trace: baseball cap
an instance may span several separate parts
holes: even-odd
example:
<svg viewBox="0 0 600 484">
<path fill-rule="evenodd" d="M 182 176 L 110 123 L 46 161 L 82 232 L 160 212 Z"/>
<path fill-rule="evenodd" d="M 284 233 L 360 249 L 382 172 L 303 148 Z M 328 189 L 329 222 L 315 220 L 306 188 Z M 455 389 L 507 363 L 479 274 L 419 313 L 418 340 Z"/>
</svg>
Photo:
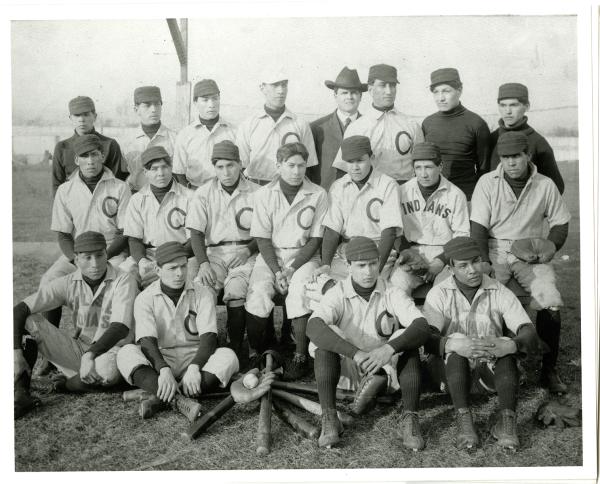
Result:
<svg viewBox="0 0 600 484">
<path fill-rule="evenodd" d="M 135 89 L 134 92 L 134 104 L 139 104 L 145 102 L 162 102 L 161 92 L 159 87 L 155 86 L 143 86 Z"/>
<path fill-rule="evenodd" d="M 84 96 L 77 96 L 69 101 L 68 107 L 70 115 L 76 115 L 81 114 L 87 112 L 95 112 L 95 106 L 93 101 L 90 97 Z"/>
</svg>

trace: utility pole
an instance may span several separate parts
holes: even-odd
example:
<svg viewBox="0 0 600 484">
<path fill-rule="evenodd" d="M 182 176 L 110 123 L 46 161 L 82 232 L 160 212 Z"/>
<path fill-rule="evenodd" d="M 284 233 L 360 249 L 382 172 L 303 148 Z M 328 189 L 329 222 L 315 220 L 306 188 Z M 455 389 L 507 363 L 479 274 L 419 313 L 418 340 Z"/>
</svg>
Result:
<svg viewBox="0 0 600 484">
<path fill-rule="evenodd" d="M 188 19 L 181 19 L 178 25 L 177 19 L 167 19 L 167 22 L 180 65 L 180 79 L 177 83 L 176 88 L 176 124 L 175 128 L 179 130 L 190 123 L 191 91 L 191 84 L 188 80 Z"/>
</svg>

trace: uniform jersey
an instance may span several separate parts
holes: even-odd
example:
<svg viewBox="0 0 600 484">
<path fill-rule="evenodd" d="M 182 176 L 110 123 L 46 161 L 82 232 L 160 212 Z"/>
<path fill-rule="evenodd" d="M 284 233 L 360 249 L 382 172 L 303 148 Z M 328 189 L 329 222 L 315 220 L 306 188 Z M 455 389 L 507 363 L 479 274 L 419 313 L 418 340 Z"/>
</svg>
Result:
<svg viewBox="0 0 600 484">
<path fill-rule="evenodd" d="M 481 286 L 477 291 L 471 304 L 457 287 L 454 277 L 449 277 L 433 287 L 427 294 L 423 310 L 424 315 L 429 324 L 439 329 L 443 336 L 459 333 L 474 337 L 498 337 L 503 336 L 503 327 L 505 326 L 516 335 L 522 324 L 532 324 L 525 310 L 515 295 L 510 290 L 500 283 L 484 274 Z"/>
<path fill-rule="evenodd" d="M 235 132 L 233 126 L 228 122 L 220 118 L 211 131 L 197 119 L 180 131 L 176 137 L 173 161 L 173 173 L 184 175 L 192 185 L 199 186 L 215 175 L 214 167 L 211 160 L 212 153 L 214 145 L 225 140 L 235 141 Z"/>
<path fill-rule="evenodd" d="M 141 163 L 141 155 L 147 148 L 155 146 L 163 146 L 171 158 L 173 158 L 176 132 L 162 124 L 151 139 L 144 132 L 140 125 L 135 133 L 126 140 L 122 145 L 123 155 L 126 161 L 129 174 L 127 181 L 134 190 L 139 191 L 143 186 L 147 184 L 147 179 L 144 173 L 144 168 Z"/>
<path fill-rule="evenodd" d="M 388 285 L 379 277 L 368 302 L 357 294 L 353 287 L 350 275 L 326 292 L 311 317 L 316 318 L 321 318 L 326 324 L 338 326 L 342 331 L 346 340 L 364 351 L 373 350 L 389 340 L 395 330 L 408 327 L 415 319 L 424 317 L 411 298 L 401 291 Z"/>
<path fill-rule="evenodd" d="M 170 298 L 162 292 L 159 279 L 139 294 L 134 303 L 134 315 L 136 322 L 136 328 L 135 337 L 137 341 L 145 337 L 157 337 L 159 349 L 197 346 L 201 335 L 210 332 L 217 333 L 216 311 L 208 311 L 211 316 L 206 318 L 201 316 L 208 312 L 202 306 L 211 302 L 207 299 L 200 297 L 201 291 L 195 288 L 196 283 L 192 284 L 187 283 L 176 307 Z"/>
<path fill-rule="evenodd" d="M 70 234 L 75 238 L 81 233 L 88 231 L 94 231 L 102 233 L 105 237 L 108 245 L 112 242 L 118 229 L 122 227 L 127 205 L 130 199 L 131 193 L 126 183 L 115 178 L 110 170 L 104 168 L 103 175 L 92 193 L 80 177 L 78 170 L 73 173 L 68 181 L 59 186 L 53 204 L 51 230 Z"/>
<path fill-rule="evenodd" d="M 416 177 L 399 187 L 403 230 L 404 236 L 408 241 L 422 245 L 431 245 L 442 246 L 454 237 L 470 235 L 469 215 L 466 197 L 463 191 L 441 175 L 439 186 L 433 194 L 425 201 L 418 184 Z"/>
<path fill-rule="evenodd" d="M 390 177 L 374 169 L 363 187 L 359 189 L 348 174 L 335 181 L 330 188 L 328 210 L 324 220 L 323 225 L 339 233 L 343 238 L 348 239 L 358 236 L 365 236 L 376 241 L 380 239 L 382 231 L 388 228 L 401 227 L 402 223 L 400 212 L 399 193 L 398 184 Z"/>
<path fill-rule="evenodd" d="M 371 146 L 374 156 L 374 166 L 384 173 L 396 180 L 408 180 L 413 176 L 412 155 L 413 145 L 424 141 L 424 137 L 419 123 L 394 108 L 388 111 L 383 112 L 371 107 L 367 112 L 349 125 L 344 134 L 344 138 L 357 135 L 367 136 L 370 140 Z M 342 160 L 340 149 L 333 164 L 334 167 L 346 171 L 346 162 Z"/>
<path fill-rule="evenodd" d="M 139 238 L 147 245 L 155 248 L 166 242 L 173 241 L 184 243 L 190 238 L 189 232 L 185 227 L 192 191 L 173 181 L 172 187 L 165 195 L 160 204 L 148 184 L 132 196 L 127 209 L 123 228 L 125 236 Z"/>
<path fill-rule="evenodd" d="M 568 223 L 570 219 L 570 214 L 556 186 L 552 180 L 538 173 L 536 167 L 530 163 L 531 174 L 518 199 L 510 186 L 504 178 L 504 173 L 501 163 L 494 172 L 486 174 L 478 181 L 473 194 L 471 209 L 471 220 L 489 229 L 489 236 L 496 239 L 515 240 L 526 238 L 533 238 L 544 237 L 544 218 L 551 227 Z"/>
<path fill-rule="evenodd" d="M 254 237 L 271 239 L 275 249 L 302 248 L 310 238 L 323 236 L 323 221 L 327 208 L 327 195 L 324 189 L 305 178 L 291 205 L 287 200 L 280 187 L 279 178 L 275 180 L 257 190 L 255 196 L 255 204 L 251 226 L 250 236 Z"/>
<path fill-rule="evenodd" d="M 260 186 L 247 180 L 242 174 L 238 185 L 230 196 L 221 185 L 220 181 L 216 178 L 198 188 L 194 194 L 190 204 L 189 214 L 186 220 L 186 226 L 190 229 L 196 230 L 204 233 L 207 245 L 214 245 L 227 241 L 246 241 L 251 239 L 250 230 L 254 206 L 254 195 Z"/>
<path fill-rule="evenodd" d="M 90 345 L 99 339 L 111 323 L 122 323 L 130 329 L 129 335 L 117 344 L 121 345 L 133 340 L 133 302 L 138 292 L 137 282 L 129 273 L 119 271 L 108 262 L 106 276 L 93 295 L 90 286 L 85 282 L 79 269 L 72 273 L 55 279 L 39 288 L 37 292 L 25 298 L 24 302 L 33 314 L 46 311 L 66 305 L 72 312 L 72 320 L 75 327 L 81 331 L 78 337 L 83 343 Z"/>
<path fill-rule="evenodd" d="M 309 154 L 307 162 L 308 167 L 318 165 L 313 138 L 308 124 L 286 108 L 284 112 L 276 122 L 265 112 L 255 115 L 241 123 L 237 132 L 237 144 L 239 148 L 240 158 L 247 177 L 262 180 L 272 180 L 276 175 L 276 153 L 279 147 L 287 143 L 300 142 L 305 146 Z"/>
</svg>

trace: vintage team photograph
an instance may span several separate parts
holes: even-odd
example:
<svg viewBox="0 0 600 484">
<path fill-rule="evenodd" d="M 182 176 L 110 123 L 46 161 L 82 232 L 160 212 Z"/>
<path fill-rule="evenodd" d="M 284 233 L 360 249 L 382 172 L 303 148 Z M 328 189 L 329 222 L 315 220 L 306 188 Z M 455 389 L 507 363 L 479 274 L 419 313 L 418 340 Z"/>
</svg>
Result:
<svg viewBox="0 0 600 484">
<path fill-rule="evenodd" d="M 582 339 L 593 337 L 594 321 L 582 314 L 580 239 L 591 234 L 592 220 L 580 221 L 578 13 L 557 15 L 507 15 L 348 17 L 208 17 L 132 19 L 15 20 L 11 21 L 14 448 L 15 471 L 371 469 L 411 469 L 524 467 L 581 468 L 584 464 L 583 428 L 587 425 L 582 394 Z M 582 176 L 591 176 L 591 153 Z"/>
</svg>

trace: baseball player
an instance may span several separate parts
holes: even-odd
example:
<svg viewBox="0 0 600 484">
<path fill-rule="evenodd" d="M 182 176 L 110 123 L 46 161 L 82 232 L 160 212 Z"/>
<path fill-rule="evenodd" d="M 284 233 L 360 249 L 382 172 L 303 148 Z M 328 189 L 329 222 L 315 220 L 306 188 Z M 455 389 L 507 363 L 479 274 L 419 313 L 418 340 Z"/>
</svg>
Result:
<svg viewBox="0 0 600 484">
<path fill-rule="evenodd" d="M 430 77 L 431 81 L 430 88 L 439 111 L 424 119 L 422 126 L 425 140 L 435 143 L 440 148 L 444 176 L 466 194 L 467 200 L 471 199 L 472 193 L 478 178 L 489 170 L 489 144 L 490 132 L 486 122 L 478 115 L 465 108 L 460 101 L 463 88 L 458 71 L 453 68 L 441 68 L 432 72 Z"/>
<path fill-rule="evenodd" d="M 193 250 L 199 265 L 197 282 L 203 285 L 201 290 L 207 290 L 215 305 L 218 292 L 224 289 L 223 300 L 227 308 L 227 329 L 231 347 L 239 356 L 246 327 L 244 306 L 251 272 L 255 262 L 258 249 L 257 243 L 250 235 L 250 231 L 255 193 L 259 186 L 247 180 L 241 173 L 241 165 L 238 148 L 233 142 L 226 140 L 215 145 L 211 156 L 217 177 L 201 186 L 195 193 L 190 205 L 189 215 L 186 220 L 186 224 L 191 233 Z"/>
<path fill-rule="evenodd" d="M 344 253 L 347 243 L 352 237 L 364 236 L 376 241 L 380 252 L 381 271 L 388 260 L 397 235 L 401 231 L 402 221 L 400 211 L 399 188 L 395 180 L 372 167 L 373 157 L 369 137 L 356 135 L 346 138 L 341 143 L 342 159 L 347 163 L 348 173 L 334 182 L 330 189 L 328 210 L 323 223 L 325 227 L 322 246 L 322 266 L 318 268 L 314 275 L 327 274 L 338 280 L 345 279 L 349 273 Z"/>
<path fill-rule="evenodd" d="M 79 96 L 70 100 L 68 105 L 70 118 L 75 133 L 70 138 L 57 142 L 52 159 L 52 180 L 53 196 L 55 196 L 58 187 L 69 179 L 71 175 L 77 168 L 73 146 L 76 139 L 83 135 L 92 134 L 98 137 L 102 144 L 102 150 L 105 155 L 104 165 L 113 172 L 114 176 L 120 180 L 125 180 L 127 176 L 123 162 L 120 147 L 116 140 L 105 136 L 97 132 L 94 126 L 97 116 L 93 100 L 86 96 Z"/>
<path fill-rule="evenodd" d="M 14 414 L 17 419 L 41 402 L 29 394 L 31 371 L 36 361 L 38 351 L 64 373 L 56 382 L 56 390 L 75 392 L 91 391 L 100 387 L 109 387 L 121 381 L 116 365 L 116 355 L 120 346 L 132 339 L 133 301 L 137 293 L 137 285 L 133 276 L 119 270 L 107 261 L 106 240 L 100 232 L 85 231 L 76 236 L 74 243 L 76 271 L 45 284 L 14 307 L 14 377 L 15 385 Z M 77 336 L 72 336 L 65 330 L 58 329 L 38 313 L 63 306 L 70 308 Z M 24 335 L 31 336 L 23 342 Z"/>
<path fill-rule="evenodd" d="M 531 157 L 531 161 L 536 167 L 539 173 L 553 180 L 562 195 L 564 191 L 564 182 L 556 162 L 553 151 L 547 140 L 530 126 L 526 114 L 530 107 L 528 89 L 525 85 L 518 83 L 506 83 L 499 87 L 497 102 L 500 115 L 499 126 L 491 135 L 490 142 L 491 152 L 491 170 L 495 169 L 500 161 L 496 146 L 499 136 L 506 132 L 513 131 L 521 132 L 527 136 L 529 145 L 529 153 Z"/>
<path fill-rule="evenodd" d="M 126 261 L 122 268 L 133 272 L 145 287 L 158 278 L 155 253 L 157 247 L 168 241 L 177 241 L 186 245 L 188 252 L 188 275 L 192 281 L 199 268 L 192 253 L 189 232 L 185 226 L 192 192 L 175 181 L 172 176 L 171 159 L 165 148 L 158 145 L 147 148 L 141 155 L 139 161 L 144 171 L 143 177 L 150 182 L 131 197 L 124 217 L 123 232 L 128 239 L 131 256 Z"/>
<path fill-rule="evenodd" d="M 429 339 L 428 324 L 410 297 L 400 290 L 388 287 L 383 279 L 378 276 L 379 252 L 375 243 L 369 238 L 360 236 L 352 239 L 347 245 L 345 254 L 349 267 L 350 276 L 338 283 L 326 293 L 308 322 L 307 333 L 311 341 L 310 354 L 315 358 L 315 375 L 320 403 L 322 408 L 322 429 L 318 445 L 329 447 L 339 442 L 339 435 L 343 429 L 336 413 L 336 387 L 357 390 L 353 408 L 355 414 L 363 414 L 373 405 L 379 393 L 401 389 L 404 411 L 402 417 L 403 445 L 413 449 L 421 449 L 425 446 L 419 427 L 418 412 L 420 393 L 420 373 L 418 348 Z"/>
<path fill-rule="evenodd" d="M 374 167 L 391 177 L 401 184 L 412 177 L 411 151 L 414 144 L 423 141 L 423 134 L 421 128 L 417 122 L 399 111 L 394 104 L 396 96 L 398 80 L 396 68 L 383 64 L 370 66 L 368 78 L 368 90 L 372 99 L 372 106 L 358 119 L 349 125 L 344 134 L 344 138 L 356 135 L 368 136 L 374 155 Z M 347 172 L 348 168 L 339 151 L 332 166 Z"/>
<path fill-rule="evenodd" d="M 133 193 L 137 192 L 147 183 L 143 163 L 141 163 L 141 155 L 148 147 L 160 146 L 164 148 L 171 159 L 173 155 L 176 133 L 161 122 L 162 106 L 162 100 L 160 88 L 156 86 L 143 86 L 134 89 L 134 110 L 140 121 L 138 128 L 123 144 L 123 153 L 129 174 L 127 181 Z"/>
<path fill-rule="evenodd" d="M 513 276 L 531 295 L 531 308 L 537 310 L 536 328 L 540 337 L 550 347 L 550 352 L 544 355 L 541 373 L 541 383 L 552 392 L 564 392 L 568 389 L 561 381 L 555 368 L 558 355 L 561 322 L 560 311 L 563 301 L 557 288 L 554 271 L 550 263 L 556 251 L 561 248 L 567 237 L 570 214 L 555 184 L 548 178 L 539 174 L 530 159 L 527 136 L 519 131 L 503 133 L 498 140 L 497 149 L 501 162 L 497 169 L 483 176 L 476 186 L 472 201 L 471 224 L 471 236 L 481 244 L 483 260 L 487 263 L 491 262 L 497 281 L 505 283 Z M 533 263 L 518 259 L 513 253 L 512 242 L 524 239 L 538 243 L 540 239 L 546 246 Z M 545 237 L 546 223 L 549 227 L 549 233 Z"/>
<path fill-rule="evenodd" d="M 41 278 L 40 289 L 55 278 L 71 273 L 77 269 L 74 263 L 75 254 L 73 249 L 74 239 L 79 234 L 90 230 L 102 233 L 108 243 L 107 254 L 113 266 L 118 267 L 125 259 L 125 251 L 127 247 L 127 241 L 119 227 L 130 197 L 130 191 L 126 183 L 115 178 L 112 172 L 103 165 L 105 155 L 103 141 L 94 134 L 77 136 L 71 144 L 77 168 L 68 181 L 59 186 L 53 203 L 51 229 L 58 233 L 58 241 L 62 254 Z M 45 316 L 49 321 L 58 326 L 61 316 L 61 306 Z"/>
<path fill-rule="evenodd" d="M 273 180 L 277 174 L 276 163 L 276 152 L 282 145 L 295 142 L 303 143 L 308 152 L 307 168 L 318 164 L 314 143 L 310 129 L 309 124 L 290 111 L 285 104 L 288 91 L 288 80 L 286 75 L 280 71 L 263 73 L 260 89 L 264 96 L 265 102 L 263 111 L 243 121 L 238 128 L 236 141 L 239 149 L 245 176 L 252 181 L 261 185 L 265 185 Z"/>
<path fill-rule="evenodd" d="M 472 379 L 486 391 L 497 392 L 499 404 L 498 418 L 491 432 L 500 446 L 516 449 L 519 445 L 516 410 L 519 379 L 516 357 L 518 353 L 538 352 L 538 340 L 534 326 L 516 296 L 502 284 L 483 273 L 482 256 L 479 245 L 471 237 L 456 237 L 444 245 L 444 254 L 448 261 L 452 276 L 432 288 L 427 295 L 423 312 L 432 329 L 430 339 L 424 347 L 429 354 L 426 366 L 432 375 L 442 375 L 441 381 L 435 381 L 449 391 L 455 408 L 457 425 L 456 446 L 460 449 L 477 447 L 479 440 L 471 415 L 469 397 Z"/>
<path fill-rule="evenodd" d="M 308 170 L 308 178 L 327 190 L 336 179 L 342 177 L 344 172 L 333 167 L 332 164 L 340 148 L 344 133 L 350 123 L 356 120 L 360 115 L 358 108 L 362 98 L 362 93 L 367 90 L 367 84 L 361 83 L 356 70 L 344 67 L 338 75 L 335 81 L 325 80 L 326 87 L 332 90 L 337 107 L 335 111 L 310 123 L 310 127 L 314 141 L 318 161 L 317 165 Z"/>
<path fill-rule="evenodd" d="M 215 176 L 214 168 L 211 162 L 212 149 L 216 143 L 225 140 L 235 141 L 235 131 L 233 125 L 220 116 L 220 91 L 215 81 L 211 79 L 203 79 L 195 84 L 193 91 L 193 101 L 198 117 L 193 122 L 178 133 L 175 143 L 175 149 L 173 163 L 173 172 L 176 179 L 183 185 L 195 189 L 211 178 Z"/>
<path fill-rule="evenodd" d="M 174 401 L 178 409 L 191 421 L 196 420 L 201 406 L 191 398 L 220 387 L 224 388 L 240 367 L 234 352 L 228 348 L 217 348 L 216 306 L 210 298 L 203 297 L 194 284 L 187 281 L 187 251 L 180 242 L 172 241 L 160 245 L 156 251 L 159 278 L 138 295 L 134 304 L 134 314 L 136 322 L 135 338 L 137 343 L 123 346 L 117 354 L 117 367 L 127 382 L 147 391 L 151 396 L 140 403 L 139 412 L 143 419 L 149 418 L 166 407 L 168 402 Z"/>
<path fill-rule="evenodd" d="M 291 318 L 296 342 L 294 358 L 284 365 L 284 379 L 297 379 L 307 371 L 307 352 L 306 325 L 310 311 L 304 292 L 304 286 L 320 263 L 318 253 L 323 234 L 322 224 L 327 208 L 327 196 L 325 190 L 304 177 L 310 154 L 303 144 L 296 142 L 285 144 L 277 150 L 276 168 L 279 176 L 274 180 L 257 191 L 254 198 L 254 207 L 250 235 L 258 240 L 259 253 L 250 278 L 245 305 L 249 345 L 261 354 L 268 347 L 268 317 L 274 306 L 272 299 L 276 292 L 287 294 L 285 302 L 288 317 Z"/>
<path fill-rule="evenodd" d="M 403 248 L 415 250 L 427 265 L 427 271 L 421 275 L 403 270 L 393 270 L 391 283 L 411 294 L 414 289 L 425 282 L 438 282 L 449 275 L 445 269 L 446 263 L 443 254 L 443 245 L 453 238 L 459 236 L 468 236 L 470 231 L 467 201 L 464 192 L 442 175 L 443 165 L 440 149 L 430 141 L 414 145 L 413 151 L 413 162 L 415 177 L 400 187 L 400 203 L 402 218 L 403 233 L 400 254 L 397 263 L 401 264 L 404 255 Z"/>
</svg>

